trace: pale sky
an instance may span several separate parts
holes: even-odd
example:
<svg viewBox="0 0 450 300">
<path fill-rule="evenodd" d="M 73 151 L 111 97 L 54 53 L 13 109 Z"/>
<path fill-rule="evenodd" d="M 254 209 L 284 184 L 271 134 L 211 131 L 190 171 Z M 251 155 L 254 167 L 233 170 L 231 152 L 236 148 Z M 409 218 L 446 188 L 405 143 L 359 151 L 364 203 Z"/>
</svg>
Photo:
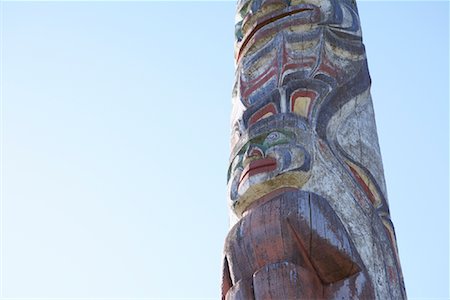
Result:
<svg viewBox="0 0 450 300">
<path fill-rule="evenodd" d="M 0 1 L 1 63 L 1 188 L 0 299 L 64 298 L 81 299 L 103 298 L 188 299 L 218 299 L 220 294 L 221 260 L 223 242 L 228 229 L 226 198 L 226 175 L 229 151 L 229 120 L 234 69 L 233 55 L 234 1 L 174 2 L 38 2 Z M 359 8 L 372 82 L 372 92 L 392 219 L 395 227 L 407 292 L 410 299 L 448 299 L 449 292 L 449 2 L 397 2 L 359 1 Z"/>
</svg>

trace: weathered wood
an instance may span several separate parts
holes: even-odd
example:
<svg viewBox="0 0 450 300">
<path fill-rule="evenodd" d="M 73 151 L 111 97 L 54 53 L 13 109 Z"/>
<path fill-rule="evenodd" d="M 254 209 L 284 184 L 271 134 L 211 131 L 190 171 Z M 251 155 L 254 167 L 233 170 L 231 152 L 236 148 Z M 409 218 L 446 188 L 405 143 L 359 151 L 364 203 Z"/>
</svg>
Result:
<svg viewBox="0 0 450 300">
<path fill-rule="evenodd" d="M 222 293 L 223 299 L 402 299 L 406 297 L 392 223 L 390 219 L 381 158 L 370 91 L 370 81 L 356 4 L 351 0 L 238 0 L 236 31 L 236 80 L 233 92 L 232 132 L 230 165 L 228 173 L 228 193 L 231 212 L 232 227 L 225 242 Z"/>
</svg>

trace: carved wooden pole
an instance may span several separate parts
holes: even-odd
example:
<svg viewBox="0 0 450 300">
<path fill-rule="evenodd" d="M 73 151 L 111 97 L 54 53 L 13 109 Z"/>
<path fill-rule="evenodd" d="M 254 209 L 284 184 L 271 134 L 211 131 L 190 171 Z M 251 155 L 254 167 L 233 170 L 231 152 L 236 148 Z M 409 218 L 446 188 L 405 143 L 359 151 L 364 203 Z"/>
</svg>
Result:
<svg viewBox="0 0 450 300">
<path fill-rule="evenodd" d="M 390 219 L 383 171 L 370 92 L 370 81 L 356 4 L 351 0 L 238 0 L 236 34 L 236 79 L 233 96 L 231 155 L 228 173 L 228 194 L 232 215 L 232 227 L 225 242 L 223 272 L 222 297 L 227 299 L 402 299 L 406 297 L 396 244 L 394 229 Z"/>
</svg>

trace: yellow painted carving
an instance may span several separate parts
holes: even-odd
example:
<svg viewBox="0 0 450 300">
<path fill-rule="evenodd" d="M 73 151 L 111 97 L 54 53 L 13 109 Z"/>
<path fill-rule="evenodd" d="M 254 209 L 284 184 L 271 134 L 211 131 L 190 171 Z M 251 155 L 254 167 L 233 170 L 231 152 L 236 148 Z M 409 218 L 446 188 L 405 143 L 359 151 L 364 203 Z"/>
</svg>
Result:
<svg viewBox="0 0 450 300">
<path fill-rule="evenodd" d="M 394 253 L 399 264 L 400 261 L 398 253 L 398 248 L 396 239 L 394 231 L 394 228 L 392 227 L 392 223 L 383 218 L 381 218 L 382 220 L 382 222 L 386 229 L 390 237 L 390 240 L 395 250 Z"/>
<path fill-rule="evenodd" d="M 242 31 L 245 37 L 256 25 L 257 27 L 257 21 L 261 21 L 266 16 L 276 11 L 280 11 L 287 6 L 287 4 L 281 1 L 277 3 L 271 3 L 264 5 L 253 14 L 250 18 L 246 20 L 244 24 L 243 23 Z"/>
<path fill-rule="evenodd" d="M 349 165 L 354 169 L 365 184 L 369 189 L 373 196 L 374 196 L 375 200 L 374 206 L 377 208 L 381 205 L 382 201 L 380 196 L 374 185 L 363 170 L 355 164 L 349 161 L 346 161 L 348 165 Z"/>
<path fill-rule="evenodd" d="M 298 97 L 295 99 L 294 106 L 294 112 L 299 115 L 307 118 L 309 105 L 311 101 L 311 98 L 307 97 Z"/>
<path fill-rule="evenodd" d="M 254 61 L 250 67 L 246 69 L 245 68 L 243 74 L 245 80 L 250 80 L 254 79 L 262 74 L 267 71 L 267 69 L 271 67 L 271 62 L 275 59 L 276 55 L 276 49 L 273 49 L 268 53 Z"/>
<path fill-rule="evenodd" d="M 315 39 L 311 40 L 304 40 L 293 42 L 288 43 L 286 46 L 289 50 L 296 51 L 301 51 L 309 49 L 316 47 L 320 41 L 319 37 Z M 292 26 L 288 29 L 293 32 L 302 32 L 302 31 L 306 32 L 313 28 L 312 24 L 311 26 L 310 24 L 308 28 L 306 25 L 301 25 L 297 26 Z"/>
<path fill-rule="evenodd" d="M 250 186 L 248 190 L 243 194 L 235 204 L 234 211 L 238 217 L 241 217 L 243 212 L 254 202 L 259 199 L 273 191 L 282 188 L 301 188 L 306 182 L 310 178 L 310 173 L 301 172 L 297 171 L 293 171 L 281 174 L 270 180 L 257 184 Z"/>
<path fill-rule="evenodd" d="M 340 48 L 336 45 L 332 44 L 328 42 L 325 42 L 325 46 L 326 50 L 347 60 L 355 61 L 359 61 L 365 59 L 365 53 L 363 54 L 356 54 L 352 52 L 345 50 L 342 48 Z"/>
<path fill-rule="evenodd" d="M 254 39 L 250 40 L 248 44 L 246 45 L 245 49 L 249 49 L 246 51 L 244 51 L 244 48 L 242 53 L 244 53 L 247 55 L 253 54 L 254 53 L 261 49 L 261 48 L 269 42 L 275 37 L 276 33 L 277 32 L 273 32 L 267 36 L 263 38 L 258 39 Z M 235 51 L 239 51 L 240 47 L 240 45 L 235 45 L 238 46 L 235 50 Z"/>
</svg>

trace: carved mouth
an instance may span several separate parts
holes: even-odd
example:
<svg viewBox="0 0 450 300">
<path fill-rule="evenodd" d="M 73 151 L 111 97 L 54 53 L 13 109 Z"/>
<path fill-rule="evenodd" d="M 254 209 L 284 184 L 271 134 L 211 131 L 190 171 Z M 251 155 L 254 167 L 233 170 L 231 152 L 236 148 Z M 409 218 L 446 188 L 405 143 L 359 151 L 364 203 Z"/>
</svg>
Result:
<svg viewBox="0 0 450 300">
<path fill-rule="evenodd" d="M 319 21 L 320 15 L 320 9 L 314 5 L 305 4 L 289 7 L 281 12 L 279 11 L 264 17 L 260 20 L 258 20 L 248 34 L 245 35 L 240 47 L 237 58 L 239 59 L 243 51 L 247 46 L 247 45 L 255 36 L 258 31 L 261 31 L 261 29 L 282 19 L 288 20 L 288 16 L 289 17 L 296 14 L 295 21 L 296 24 L 302 24 L 315 23 Z"/>
<path fill-rule="evenodd" d="M 277 163 L 276 159 L 269 157 L 267 158 L 266 158 L 255 160 L 249 163 L 244 169 L 240 178 L 240 182 L 241 182 L 248 178 L 257 174 L 274 171 L 277 167 Z"/>
</svg>

